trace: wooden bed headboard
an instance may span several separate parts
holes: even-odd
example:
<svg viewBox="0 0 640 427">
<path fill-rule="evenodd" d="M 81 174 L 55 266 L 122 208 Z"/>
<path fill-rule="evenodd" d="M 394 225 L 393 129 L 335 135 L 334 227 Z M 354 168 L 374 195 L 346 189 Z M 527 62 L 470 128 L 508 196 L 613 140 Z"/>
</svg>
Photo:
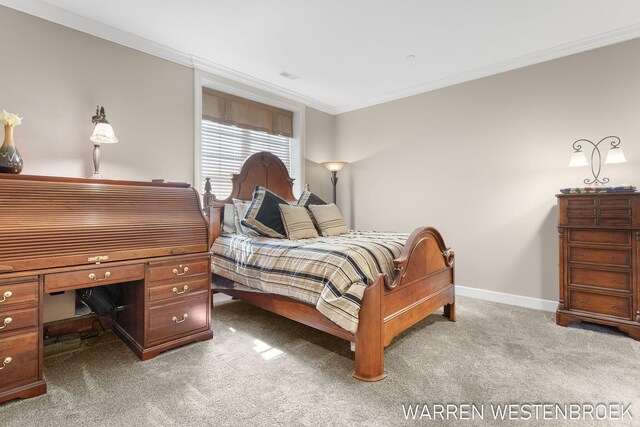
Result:
<svg viewBox="0 0 640 427">
<path fill-rule="evenodd" d="M 294 179 L 290 177 L 287 169 L 283 162 L 276 156 L 268 152 L 259 152 L 252 155 L 246 159 L 239 173 L 232 176 L 232 191 L 229 197 L 225 199 L 218 199 L 211 193 L 211 189 L 208 181 L 205 189 L 205 193 L 203 197 L 205 208 L 210 207 L 219 207 L 228 203 L 232 203 L 232 199 L 251 200 L 255 189 L 256 185 L 260 185 L 268 189 L 288 201 L 295 201 L 297 200 L 293 193 L 293 185 Z"/>
</svg>

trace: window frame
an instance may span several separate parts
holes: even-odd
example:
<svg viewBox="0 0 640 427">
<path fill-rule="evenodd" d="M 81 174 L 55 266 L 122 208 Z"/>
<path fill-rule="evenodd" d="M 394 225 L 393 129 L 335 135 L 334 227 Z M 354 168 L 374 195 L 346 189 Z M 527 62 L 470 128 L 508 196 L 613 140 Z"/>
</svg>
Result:
<svg viewBox="0 0 640 427">
<path fill-rule="evenodd" d="M 294 136 L 290 138 L 291 144 L 290 160 L 291 164 L 290 174 L 294 181 L 293 192 L 295 196 L 301 194 L 303 188 L 305 172 L 304 153 L 305 106 L 302 104 L 226 78 L 195 68 L 194 73 L 194 182 L 193 186 L 200 194 L 200 184 L 202 177 L 200 172 L 201 166 L 201 154 L 202 88 L 206 87 L 291 111 L 293 112 L 293 132 Z"/>
</svg>

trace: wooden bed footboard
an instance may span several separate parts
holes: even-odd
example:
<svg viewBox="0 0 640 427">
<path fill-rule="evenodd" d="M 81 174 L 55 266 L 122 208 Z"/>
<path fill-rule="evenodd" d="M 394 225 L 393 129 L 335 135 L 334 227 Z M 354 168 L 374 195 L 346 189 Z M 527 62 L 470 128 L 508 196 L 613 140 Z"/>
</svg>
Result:
<svg viewBox="0 0 640 427">
<path fill-rule="evenodd" d="M 377 381 L 385 378 L 384 365 L 384 348 L 390 344 L 394 337 L 440 308 L 444 306 L 444 315 L 455 322 L 454 253 L 445 244 L 439 232 L 431 227 L 422 227 L 415 230 L 410 236 L 400 257 L 394 260 L 394 277 L 389 278 L 382 276 L 366 290 L 359 316 L 359 326 L 355 336 L 356 348 L 356 364 L 354 377 L 364 381 Z"/>
</svg>

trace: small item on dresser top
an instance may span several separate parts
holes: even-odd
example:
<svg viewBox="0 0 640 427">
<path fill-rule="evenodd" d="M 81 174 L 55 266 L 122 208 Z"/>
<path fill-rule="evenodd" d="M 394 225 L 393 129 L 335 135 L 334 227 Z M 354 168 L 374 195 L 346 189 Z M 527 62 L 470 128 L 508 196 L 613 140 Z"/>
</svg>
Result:
<svg viewBox="0 0 640 427">
<path fill-rule="evenodd" d="M 18 150 L 14 144 L 13 137 L 13 128 L 20 125 L 22 118 L 16 115 L 3 110 L 0 113 L 0 121 L 4 126 L 4 141 L 0 149 L 0 173 L 5 173 L 20 174 L 23 167 L 23 160 Z"/>
<path fill-rule="evenodd" d="M 621 186 L 609 186 L 587 187 L 577 187 L 563 188 L 559 190 L 563 194 L 580 194 L 603 193 L 615 193 L 636 192 L 636 186 L 626 185 Z"/>
</svg>

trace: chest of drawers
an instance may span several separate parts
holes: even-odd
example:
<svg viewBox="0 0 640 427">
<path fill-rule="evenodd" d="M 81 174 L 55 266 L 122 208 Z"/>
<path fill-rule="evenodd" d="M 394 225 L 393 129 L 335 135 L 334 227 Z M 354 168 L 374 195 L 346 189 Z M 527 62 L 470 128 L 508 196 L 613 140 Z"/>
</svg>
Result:
<svg viewBox="0 0 640 427">
<path fill-rule="evenodd" d="M 636 340 L 640 340 L 640 300 L 638 268 L 639 261 L 638 246 L 640 238 L 640 193 L 605 193 L 600 194 L 558 195 L 559 213 L 559 305 L 556 314 L 556 324 L 564 326 L 576 321 L 586 321 L 614 326 L 627 333 Z"/>
</svg>

